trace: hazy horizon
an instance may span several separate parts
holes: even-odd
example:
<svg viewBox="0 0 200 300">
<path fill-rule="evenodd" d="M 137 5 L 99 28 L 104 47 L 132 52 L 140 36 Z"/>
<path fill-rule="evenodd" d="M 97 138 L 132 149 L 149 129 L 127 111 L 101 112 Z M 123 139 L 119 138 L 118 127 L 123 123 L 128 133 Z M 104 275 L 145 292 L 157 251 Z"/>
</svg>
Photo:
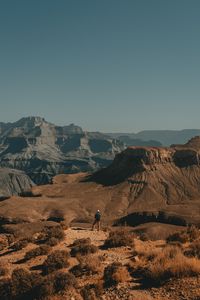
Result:
<svg viewBox="0 0 200 300">
<path fill-rule="evenodd" d="M 143 130 L 176 130 L 200 128 L 199 114 L 200 106 L 199 96 L 200 92 L 199 80 L 200 76 L 200 20 L 199 16 L 200 4 L 199 0 L 150 0 L 108 0 L 78 0 L 74 1 L 32 0 L 13 0 L 0 2 L 0 35 L 1 39 L 0 52 L 0 97 L 1 101 L 0 122 L 13 122 L 23 117 L 31 115 L 38 115 L 55 124 L 62 125 L 73 123 L 88 131 L 115 132 L 132 132 L 136 133 Z"/>
</svg>

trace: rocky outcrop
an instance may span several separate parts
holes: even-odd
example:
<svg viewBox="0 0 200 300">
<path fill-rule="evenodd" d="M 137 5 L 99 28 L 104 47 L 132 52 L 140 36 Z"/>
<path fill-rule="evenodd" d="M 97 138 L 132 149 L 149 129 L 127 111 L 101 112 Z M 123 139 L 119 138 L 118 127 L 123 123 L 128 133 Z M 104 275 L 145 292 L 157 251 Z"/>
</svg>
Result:
<svg viewBox="0 0 200 300">
<path fill-rule="evenodd" d="M 1 200 L 8 197 L 12 195 L 16 195 L 24 193 L 29 192 L 34 185 L 34 184 L 31 180 L 24 172 L 16 170 L 4 168 L 0 168 L 0 198 Z"/>
<path fill-rule="evenodd" d="M 0 207 L 0 218 L 5 218 L 13 222 L 20 219 L 24 221 L 35 221 L 48 220 L 53 217 L 57 218 L 58 214 L 56 212 L 62 213 L 63 218 L 70 222 L 92 222 L 94 213 L 98 208 L 102 212 L 103 222 L 126 223 L 132 225 L 151 221 L 156 222 L 162 222 L 183 225 L 190 223 L 200 223 L 200 171 L 198 142 L 200 138 L 196 138 L 196 142 L 189 149 L 185 144 L 181 147 L 174 146 L 169 148 L 153 147 L 132 147 L 128 148 L 117 155 L 111 165 L 91 175 L 83 173 L 73 174 L 68 175 L 64 174 L 54 177 L 53 184 L 40 186 L 35 186 L 32 190 L 33 195 L 40 195 L 31 199 L 32 208 L 30 212 L 30 198 L 14 197 L 4 201 L 4 205 Z"/>
<path fill-rule="evenodd" d="M 73 173 L 85 171 L 90 172 L 94 171 L 102 167 L 109 165 L 116 153 L 124 149 L 124 144 L 103 134 L 99 133 L 84 132 L 81 127 L 72 124 L 62 127 L 46 122 L 42 117 L 21 118 L 18 122 L 5 124 L 0 122 L 0 166 L 22 170 L 26 172 L 34 182 L 39 184 L 51 182 L 52 177 L 60 173 Z"/>
</svg>

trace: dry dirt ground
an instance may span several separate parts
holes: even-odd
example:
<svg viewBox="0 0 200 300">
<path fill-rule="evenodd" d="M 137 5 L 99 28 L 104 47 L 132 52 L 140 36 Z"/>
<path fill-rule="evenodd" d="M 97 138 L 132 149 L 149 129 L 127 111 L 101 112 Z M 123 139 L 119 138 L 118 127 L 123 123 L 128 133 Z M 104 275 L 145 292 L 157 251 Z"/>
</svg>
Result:
<svg viewBox="0 0 200 300">
<path fill-rule="evenodd" d="M 129 300 L 189 300 L 200 300 L 200 278 L 194 277 L 186 278 L 179 280 L 172 280 L 163 286 L 158 288 L 142 288 L 139 279 L 130 277 L 131 278 L 115 287 L 107 289 L 103 295 L 98 299 L 107 300 L 116 300 L 120 299 Z M 108 231 L 93 231 L 89 228 L 75 227 L 65 230 L 65 239 L 58 245 L 52 247 L 52 250 L 63 249 L 70 251 L 70 245 L 77 239 L 86 238 L 90 238 L 92 243 L 93 244 L 99 247 L 99 251 L 92 255 L 102 257 L 102 269 L 111 263 L 116 262 L 120 262 L 124 265 L 130 262 L 133 256 L 133 249 L 130 247 L 111 248 L 106 250 L 101 247 L 108 236 Z M 13 269 L 21 267 L 27 268 L 30 270 L 37 270 L 47 256 L 40 256 L 30 260 L 23 262 L 24 255 L 27 251 L 36 247 L 36 245 L 29 243 L 27 247 L 16 252 L 11 252 L 6 249 L 0 252 L 0 262 L 6 263 L 9 267 L 10 274 Z M 165 241 L 146 241 L 144 242 L 136 238 L 135 241 L 135 247 L 141 250 L 142 249 L 149 252 L 153 249 L 163 250 L 161 248 L 165 245 Z M 83 287 L 87 284 L 96 283 L 102 279 L 102 273 L 91 276 L 82 276 L 79 280 L 79 288 Z M 69 269 L 78 263 L 76 258 L 70 257 L 70 265 Z M 76 300 L 83 299 L 78 297 L 79 291 L 76 295 L 72 295 L 70 300 Z M 70 299 L 63 296 L 60 298 L 56 298 L 52 297 L 51 299 Z"/>
</svg>

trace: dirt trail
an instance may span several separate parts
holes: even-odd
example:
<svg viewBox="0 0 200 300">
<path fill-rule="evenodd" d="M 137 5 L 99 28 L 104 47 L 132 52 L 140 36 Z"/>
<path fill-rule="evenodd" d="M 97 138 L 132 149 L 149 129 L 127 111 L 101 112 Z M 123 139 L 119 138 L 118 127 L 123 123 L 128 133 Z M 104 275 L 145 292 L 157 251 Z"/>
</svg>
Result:
<svg viewBox="0 0 200 300">
<path fill-rule="evenodd" d="M 71 228 L 70 228 L 65 231 L 66 237 L 65 242 L 67 245 L 68 246 L 74 242 L 74 240 L 79 239 L 85 238 L 89 238 L 91 239 L 91 243 L 97 246 L 102 246 L 105 240 L 108 236 L 108 233 L 103 231 L 95 231 L 97 230 L 92 231 L 91 229 L 87 229 L 79 227 L 73 227 Z"/>
</svg>

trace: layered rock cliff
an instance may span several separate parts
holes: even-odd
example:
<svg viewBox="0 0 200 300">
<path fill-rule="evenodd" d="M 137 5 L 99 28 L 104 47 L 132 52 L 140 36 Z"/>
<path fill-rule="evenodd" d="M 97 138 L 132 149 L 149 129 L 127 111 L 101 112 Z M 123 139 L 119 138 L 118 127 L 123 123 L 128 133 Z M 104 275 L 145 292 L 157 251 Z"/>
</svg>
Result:
<svg viewBox="0 0 200 300">
<path fill-rule="evenodd" d="M 20 120 L 14 123 L 7 123 L 9 124 L 0 123 L 0 166 L 23 170 L 28 174 L 35 183 L 49 183 L 54 175 L 61 173 L 74 173 L 82 171 L 93 171 L 109 164 L 112 160 L 117 152 L 120 152 L 124 147 L 123 143 L 116 140 L 112 139 L 105 135 L 98 133 L 85 132 L 79 127 L 72 124 L 62 127 L 46 122 L 42 117 L 28 117 Z"/>
</svg>

